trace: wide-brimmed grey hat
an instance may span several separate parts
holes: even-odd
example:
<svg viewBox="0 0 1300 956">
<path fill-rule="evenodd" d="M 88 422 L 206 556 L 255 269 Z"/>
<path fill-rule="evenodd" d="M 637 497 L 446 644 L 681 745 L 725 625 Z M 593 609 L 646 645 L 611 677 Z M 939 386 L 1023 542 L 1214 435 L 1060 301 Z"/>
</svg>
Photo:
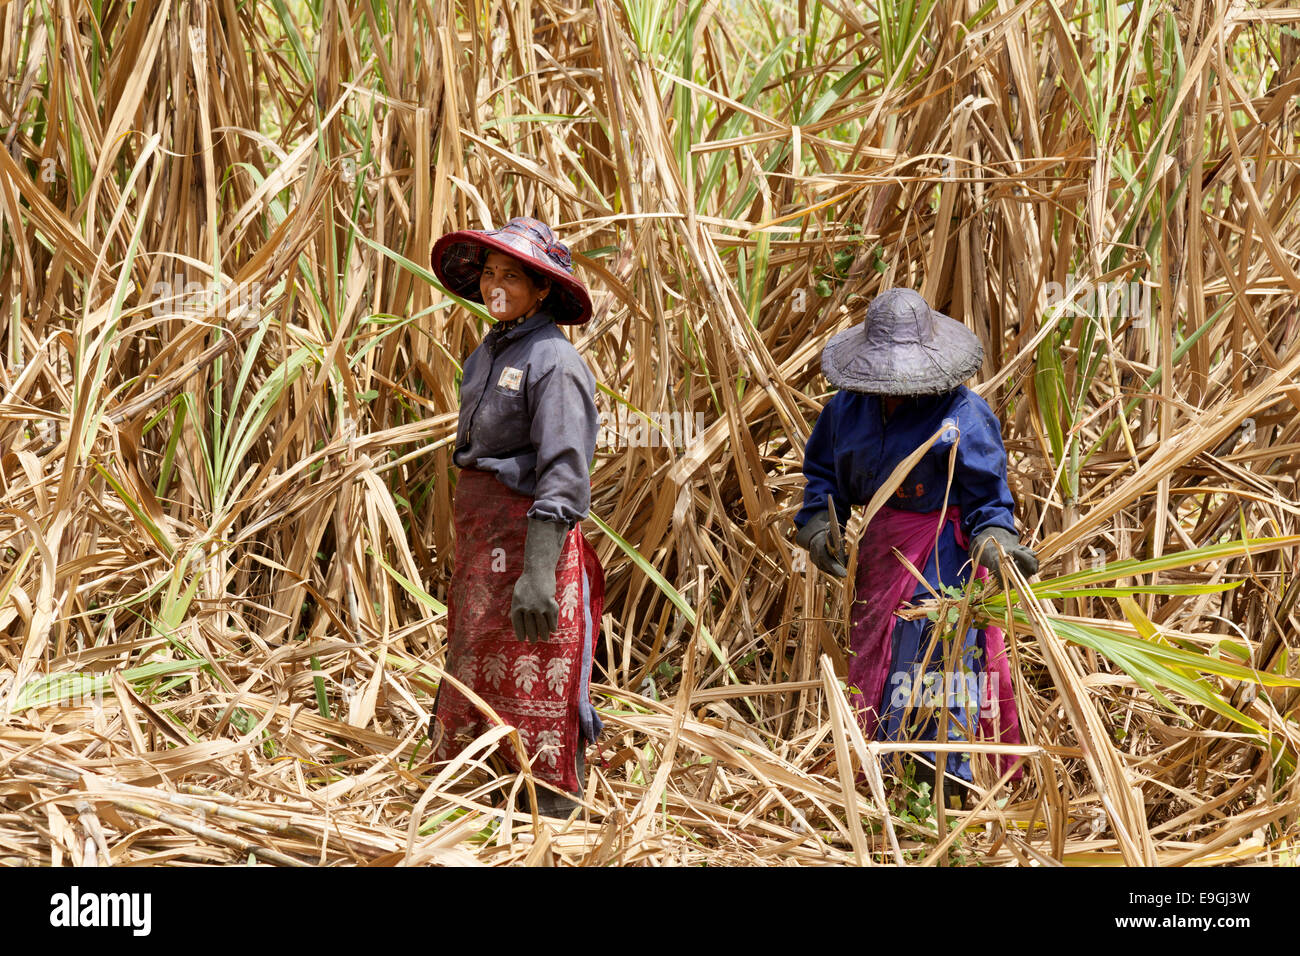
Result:
<svg viewBox="0 0 1300 956">
<path fill-rule="evenodd" d="M 832 337 L 822 351 L 822 372 L 833 386 L 851 391 L 894 396 L 937 394 L 952 390 L 974 374 L 983 361 L 983 349 L 977 337 L 965 325 L 931 308 L 920 294 L 908 288 L 892 288 L 878 294 L 869 305 L 865 321 Z"/>
</svg>

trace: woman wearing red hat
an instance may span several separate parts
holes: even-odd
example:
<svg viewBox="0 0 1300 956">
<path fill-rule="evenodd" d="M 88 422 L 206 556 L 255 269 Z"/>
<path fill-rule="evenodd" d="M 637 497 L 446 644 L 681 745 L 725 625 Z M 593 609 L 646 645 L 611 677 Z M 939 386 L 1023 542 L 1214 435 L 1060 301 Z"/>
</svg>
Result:
<svg viewBox="0 0 1300 956">
<path fill-rule="evenodd" d="M 569 251 L 543 222 L 517 217 L 498 230 L 462 230 L 443 236 L 434 246 L 431 263 L 440 282 L 455 295 L 484 304 L 495 324 L 464 364 L 454 462 L 460 469 L 454 501 L 456 556 L 448 603 L 447 672 L 468 686 L 520 733 L 535 776 L 570 794 L 582 795 L 582 752 L 603 727 L 588 697 L 591 661 L 603 600 L 603 573 L 597 557 L 577 526 L 590 510 L 590 472 L 598 428 L 594 375 L 556 324 L 582 324 L 592 315 L 589 294 L 574 274 Z M 492 725 L 465 696 L 445 681 L 440 689 L 430 730 L 436 759 L 448 759 Z M 577 803 L 539 788 L 538 811 L 565 816 Z"/>
<path fill-rule="evenodd" d="M 893 287 L 872 299 L 864 322 L 833 337 L 822 352 L 822 373 L 839 391 L 827 402 L 806 444 L 804 470 L 807 481 L 803 507 L 796 516 L 797 540 L 820 569 L 842 579 L 847 573 L 831 537 L 833 507 L 836 529 L 848 521 L 851 505 L 868 503 L 904 459 L 928 442 L 930 447 L 864 530 L 859 546 L 850 635 L 849 685 L 859 719 L 869 739 L 936 739 L 938 714 L 947 703 L 949 740 L 987 739 L 1019 744 L 1020 736 L 1009 665 L 1001 632 L 994 626 L 956 636 L 961 652 L 958 673 L 942 673 L 945 641 L 935 641 L 929 620 L 900 620 L 893 614 L 903 603 L 925 599 L 945 585 L 965 586 L 974 563 L 996 570 L 1000 560 L 995 541 L 1027 578 L 1039 565 L 1033 552 L 1018 541 L 999 422 L 985 401 L 961 384 L 981 366 L 983 354 L 978 338 L 964 325 L 936 311 L 914 290 Z M 972 781 L 970 762 L 962 753 L 948 754 L 946 774 L 966 784 Z M 920 583 L 895 554 L 896 549 L 923 575 Z M 916 779 L 933 781 L 933 772 L 918 766 Z"/>
</svg>

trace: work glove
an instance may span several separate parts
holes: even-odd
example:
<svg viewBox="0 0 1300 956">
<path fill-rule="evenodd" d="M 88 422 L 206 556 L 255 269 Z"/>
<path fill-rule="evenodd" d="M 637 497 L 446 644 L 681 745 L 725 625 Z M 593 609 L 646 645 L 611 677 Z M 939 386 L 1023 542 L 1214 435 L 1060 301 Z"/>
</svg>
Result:
<svg viewBox="0 0 1300 956">
<path fill-rule="evenodd" d="M 1022 575 L 1027 579 L 1038 571 L 1038 561 L 1032 550 L 1019 543 L 1018 537 L 1015 533 L 1004 528 L 994 526 L 983 529 L 976 534 L 972 540 L 969 551 L 972 561 L 987 568 L 1000 576 L 1000 556 L 995 542 L 1001 545 L 1007 556 L 1012 559 Z"/>
<path fill-rule="evenodd" d="M 847 575 L 847 569 L 844 564 L 847 560 L 847 555 L 841 552 L 837 554 L 831 551 L 828 542 L 829 526 L 830 522 L 828 512 L 824 510 L 815 514 L 797 533 L 795 539 L 796 544 L 806 549 L 815 565 L 826 573 L 841 579 Z"/>
<path fill-rule="evenodd" d="M 529 518 L 527 527 L 523 570 L 514 588 L 510 616 L 518 640 L 537 641 L 547 640 L 558 624 L 558 604 L 555 599 L 556 581 L 556 568 L 568 530 L 565 523 Z"/>
<path fill-rule="evenodd" d="M 580 729 L 580 741 L 595 744 L 604 726 L 603 722 L 597 713 L 589 698 L 589 678 L 592 668 L 593 647 L 591 641 L 587 640 L 584 632 L 578 712 Z M 589 628 L 592 624 L 588 607 L 584 606 L 583 613 L 584 625 Z M 584 592 L 587 586 L 586 576 L 584 572 Z M 583 776 L 580 769 L 579 777 Z"/>
<path fill-rule="evenodd" d="M 589 701 L 579 701 L 580 741 L 595 744 L 604 726 L 603 722 Z"/>
</svg>

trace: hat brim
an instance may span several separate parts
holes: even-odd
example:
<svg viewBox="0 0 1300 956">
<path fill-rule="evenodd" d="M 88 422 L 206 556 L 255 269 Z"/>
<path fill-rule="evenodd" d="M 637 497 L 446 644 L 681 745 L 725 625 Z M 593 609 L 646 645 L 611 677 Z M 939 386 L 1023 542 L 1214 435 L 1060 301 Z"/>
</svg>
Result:
<svg viewBox="0 0 1300 956">
<path fill-rule="evenodd" d="M 888 349 L 870 349 L 866 346 L 863 326 L 856 325 L 832 337 L 823 350 L 821 358 L 822 371 L 828 382 L 840 389 L 882 395 L 898 396 L 938 394 L 953 390 L 975 374 L 983 362 L 983 349 L 976 335 L 962 323 L 931 309 L 935 332 L 930 344 L 900 344 Z"/>
<path fill-rule="evenodd" d="M 552 283 L 552 291 L 546 301 L 546 308 L 558 324 L 583 324 L 592 316 L 592 306 L 589 294 L 581 281 L 548 261 L 535 257 L 522 237 L 514 237 L 516 244 L 478 230 L 461 230 L 444 235 L 435 243 L 431 255 L 431 265 L 436 276 L 448 290 L 469 301 L 482 303 L 479 281 L 485 260 L 490 252 L 497 251 L 519 260 L 530 269 L 549 278 Z"/>
</svg>

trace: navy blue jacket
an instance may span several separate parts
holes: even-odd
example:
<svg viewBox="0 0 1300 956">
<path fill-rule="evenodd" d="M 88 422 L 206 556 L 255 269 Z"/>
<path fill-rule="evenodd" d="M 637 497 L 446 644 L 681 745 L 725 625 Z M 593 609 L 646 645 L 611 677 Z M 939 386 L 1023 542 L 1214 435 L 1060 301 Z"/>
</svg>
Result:
<svg viewBox="0 0 1300 956">
<path fill-rule="evenodd" d="M 511 327 L 495 326 L 464 363 L 461 386 L 461 401 L 453 463 L 491 472 L 508 488 L 535 499 L 527 514 L 531 518 L 561 522 L 570 527 L 588 515 L 590 500 L 590 464 L 593 459 L 598 429 L 594 376 L 578 352 L 543 310 Z"/>
<path fill-rule="evenodd" d="M 800 528 L 815 514 L 826 509 L 828 496 L 834 501 L 841 528 L 848 522 L 851 504 L 867 504 L 898 464 L 946 423 L 950 425 L 885 504 L 905 511 L 932 512 L 943 507 L 951 453 L 955 444 L 957 452 L 948 503 L 959 508 L 963 531 L 969 536 L 994 525 L 1015 532 L 1014 505 L 1006 480 L 1006 456 L 999 422 L 983 399 L 964 386 L 938 396 L 906 397 L 886 423 L 879 396 L 842 390 L 831 397 L 818 418 L 805 448 L 804 471 L 807 481 L 803 506 L 793 521 Z"/>
</svg>

